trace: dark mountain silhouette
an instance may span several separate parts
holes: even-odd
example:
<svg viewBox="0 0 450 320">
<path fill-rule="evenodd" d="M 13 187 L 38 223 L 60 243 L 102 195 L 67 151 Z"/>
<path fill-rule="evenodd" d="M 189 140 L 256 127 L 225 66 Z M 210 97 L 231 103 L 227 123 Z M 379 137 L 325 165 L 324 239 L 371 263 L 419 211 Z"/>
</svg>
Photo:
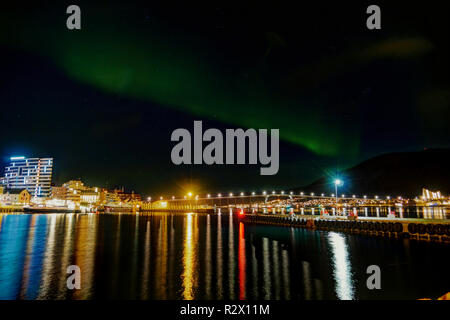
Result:
<svg viewBox="0 0 450 320">
<path fill-rule="evenodd" d="M 345 170 L 341 174 L 344 185 L 339 187 L 338 194 L 375 195 L 382 197 L 389 195 L 395 197 L 400 195 L 406 197 L 411 197 L 420 196 L 423 187 L 432 190 L 439 190 L 445 195 L 450 194 L 450 149 L 431 149 L 417 152 L 391 153 L 378 156 L 363 162 L 352 168 Z M 325 193 L 329 194 L 334 192 L 333 177 L 323 177 L 313 183 L 298 190 L 308 192 Z"/>
</svg>

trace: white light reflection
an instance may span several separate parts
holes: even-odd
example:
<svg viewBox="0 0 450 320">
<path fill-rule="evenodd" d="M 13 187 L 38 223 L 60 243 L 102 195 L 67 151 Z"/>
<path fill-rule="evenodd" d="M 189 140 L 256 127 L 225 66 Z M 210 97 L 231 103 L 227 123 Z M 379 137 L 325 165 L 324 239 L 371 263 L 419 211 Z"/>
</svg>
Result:
<svg viewBox="0 0 450 320">
<path fill-rule="evenodd" d="M 332 249 L 333 257 L 332 263 L 334 268 L 333 273 L 334 278 L 336 282 L 336 292 L 338 299 L 343 300 L 354 300 L 354 290 L 352 280 L 352 276 L 350 263 L 348 255 L 348 249 L 345 237 L 338 233 L 330 232 L 328 236 L 328 240 Z"/>
</svg>

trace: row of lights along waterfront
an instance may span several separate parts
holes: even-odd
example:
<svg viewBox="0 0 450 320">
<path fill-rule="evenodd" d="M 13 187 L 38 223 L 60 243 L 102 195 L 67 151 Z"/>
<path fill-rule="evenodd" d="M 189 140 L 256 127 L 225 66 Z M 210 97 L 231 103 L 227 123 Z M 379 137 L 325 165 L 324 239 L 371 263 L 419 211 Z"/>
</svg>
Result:
<svg viewBox="0 0 450 320">
<path fill-rule="evenodd" d="M 243 192 L 238 195 L 242 197 L 261 196 L 266 196 L 269 194 L 264 190 L 261 195 L 257 195 L 255 192 L 251 192 L 251 194 L 247 195 Z M 338 198 L 337 187 L 343 184 L 340 180 L 335 180 L 335 187 L 336 193 L 332 194 L 331 193 L 331 197 L 335 197 L 338 202 Z M 190 191 L 189 193 L 182 198 L 177 198 L 174 196 L 171 197 L 171 200 L 182 200 L 191 199 L 193 195 Z M 221 194 L 223 193 L 218 193 L 216 197 L 212 196 L 211 194 L 207 194 L 205 198 L 200 198 L 202 199 L 217 198 L 226 197 Z M 310 193 L 310 197 L 328 197 L 322 192 L 320 196 L 316 196 L 315 193 Z M 277 194 L 276 191 L 272 191 L 272 195 L 283 195 L 287 196 L 283 190 Z M 300 192 L 298 195 L 308 197 L 308 195 L 305 195 L 304 192 Z M 234 197 L 234 193 L 230 192 L 227 197 Z M 152 201 L 152 197 L 148 197 L 146 201 L 150 202 Z M 373 199 L 379 200 L 379 198 L 376 194 Z M 194 198 L 196 200 L 200 199 L 198 194 Z M 289 195 L 293 197 L 294 193 L 292 190 Z M 389 200 L 392 198 L 388 195 L 385 199 Z M 165 198 L 161 196 L 158 200 L 164 200 Z M 368 199 L 365 194 L 362 199 Z M 345 198 L 345 194 L 342 194 L 340 197 Z M 402 200 L 401 195 L 396 199 Z M 352 195 L 352 198 L 357 198 L 356 195 Z"/>
</svg>

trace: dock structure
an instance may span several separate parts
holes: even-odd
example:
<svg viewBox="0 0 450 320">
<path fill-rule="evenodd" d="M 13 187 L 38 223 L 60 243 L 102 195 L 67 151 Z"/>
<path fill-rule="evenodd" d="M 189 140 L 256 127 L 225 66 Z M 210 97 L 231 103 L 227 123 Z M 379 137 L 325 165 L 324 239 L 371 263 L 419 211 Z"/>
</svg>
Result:
<svg viewBox="0 0 450 320">
<path fill-rule="evenodd" d="M 306 228 L 314 230 L 337 231 L 358 234 L 363 234 L 377 236 L 384 236 L 398 238 L 407 238 L 421 240 L 432 240 L 450 242 L 450 222 L 445 220 L 409 219 L 404 219 L 396 218 L 392 219 L 384 218 L 366 218 L 350 219 L 343 217 L 319 217 L 288 215 L 254 214 L 243 214 L 238 216 L 241 221 L 246 223 L 274 225 L 287 227 L 302 228 Z"/>
<path fill-rule="evenodd" d="M 10 213 L 23 212 L 23 206 L 19 206 L 9 205 L 10 206 L 6 205 L 8 206 L 0 206 L 0 213 Z"/>
<path fill-rule="evenodd" d="M 447 218 L 448 208 L 443 206 L 430 208 L 416 204 L 412 207 L 405 207 L 409 200 L 390 199 L 343 197 L 338 199 L 321 195 L 296 195 L 280 193 L 276 193 L 257 195 L 234 195 L 230 193 L 225 195 L 176 199 L 162 199 L 141 205 L 140 212 L 170 212 L 174 213 L 191 212 L 210 214 L 235 214 L 243 223 L 263 224 L 316 230 L 337 231 L 378 236 L 386 236 L 398 238 L 408 238 L 424 240 L 450 241 L 450 222 Z"/>
</svg>

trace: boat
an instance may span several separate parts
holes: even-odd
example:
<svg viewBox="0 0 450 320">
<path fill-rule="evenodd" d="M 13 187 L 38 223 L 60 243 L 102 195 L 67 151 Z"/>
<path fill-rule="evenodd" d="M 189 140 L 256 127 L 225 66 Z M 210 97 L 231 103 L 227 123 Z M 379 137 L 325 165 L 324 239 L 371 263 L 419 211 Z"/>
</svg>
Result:
<svg viewBox="0 0 450 320">
<path fill-rule="evenodd" d="M 105 213 L 124 212 L 133 212 L 133 205 L 131 204 L 125 203 L 123 204 L 110 204 L 104 205 L 104 211 Z"/>
<path fill-rule="evenodd" d="M 41 206 L 43 207 L 38 206 L 34 206 L 32 207 L 24 207 L 23 209 L 25 213 L 41 214 L 56 213 L 79 213 L 82 211 L 79 209 L 73 209 L 66 207 L 61 207 L 53 206 L 55 207 Z"/>
</svg>

